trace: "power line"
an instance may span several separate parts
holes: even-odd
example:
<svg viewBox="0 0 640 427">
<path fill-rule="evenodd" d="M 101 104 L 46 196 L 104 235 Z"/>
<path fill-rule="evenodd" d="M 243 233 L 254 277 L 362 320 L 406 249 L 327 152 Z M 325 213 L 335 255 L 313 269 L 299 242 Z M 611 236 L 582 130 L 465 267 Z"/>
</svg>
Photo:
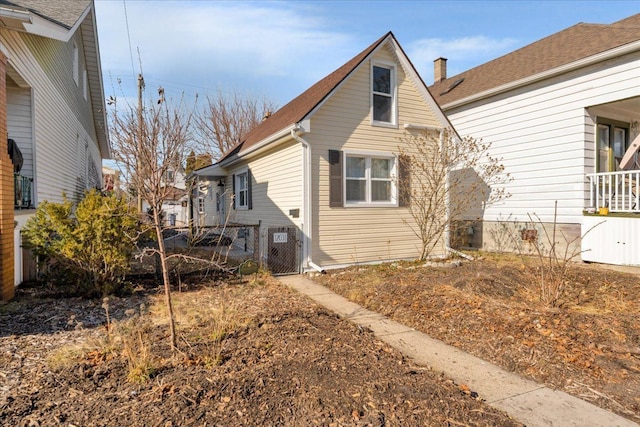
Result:
<svg viewBox="0 0 640 427">
<path fill-rule="evenodd" d="M 126 4 L 126 0 L 123 0 L 123 4 L 125 16 L 125 20 L 127 32 L 129 48 L 130 52 L 130 56 L 132 68 L 132 75 L 135 80 L 136 78 L 135 68 L 134 64 L 133 53 L 131 43 L 131 39 L 129 26 L 127 10 Z"/>
</svg>

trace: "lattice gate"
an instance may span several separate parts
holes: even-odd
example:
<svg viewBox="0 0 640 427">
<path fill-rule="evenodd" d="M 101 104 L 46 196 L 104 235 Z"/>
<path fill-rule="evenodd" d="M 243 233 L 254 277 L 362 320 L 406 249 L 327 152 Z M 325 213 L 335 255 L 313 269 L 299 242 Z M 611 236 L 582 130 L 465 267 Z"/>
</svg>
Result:
<svg viewBox="0 0 640 427">
<path fill-rule="evenodd" d="M 293 227 L 270 227 L 267 231 L 267 266 L 273 275 L 295 274 L 299 273 L 297 228 Z"/>
</svg>

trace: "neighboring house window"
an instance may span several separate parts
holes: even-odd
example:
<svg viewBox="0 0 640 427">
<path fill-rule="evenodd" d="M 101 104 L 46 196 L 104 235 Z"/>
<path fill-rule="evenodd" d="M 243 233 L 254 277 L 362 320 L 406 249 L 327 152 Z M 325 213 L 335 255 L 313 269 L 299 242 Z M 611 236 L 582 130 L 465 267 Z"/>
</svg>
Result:
<svg viewBox="0 0 640 427">
<path fill-rule="evenodd" d="M 596 139 L 598 148 L 596 162 L 596 172 L 613 172 L 619 170 L 619 165 L 623 157 L 629 146 L 629 140 L 628 135 L 629 127 L 628 123 L 598 117 L 597 122 L 597 132 Z"/>
<path fill-rule="evenodd" d="M 374 64 L 371 71 L 372 87 L 372 97 L 371 101 L 372 107 L 372 124 L 391 125 L 396 125 L 396 106 L 395 95 L 396 91 L 395 78 L 395 68 L 392 66 Z"/>
<path fill-rule="evenodd" d="M 175 175 L 173 170 L 167 170 L 165 173 L 165 182 L 168 183 L 173 183 L 174 181 Z"/>
<path fill-rule="evenodd" d="M 233 206 L 236 209 L 252 209 L 251 179 L 251 173 L 248 169 L 233 176 L 233 191 L 234 195 Z"/>
<path fill-rule="evenodd" d="M 345 206 L 370 205 L 395 205 L 397 200 L 395 178 L 396 161 L 394 156 L 389 154 L 369 154 L 345 153 L 345 167 L 344 171 L 345 193 Z"/>
<path fill-rule="evenodd" d="M 87 69 L 83 70 L 83 96 L 86 102 L 87 99 L 88 101 L 88 80 Z"/>
<path fill-rule="evenodd" d="M 198 200 L 198 213 L 200 214 L 204 214 L 205 210 L 205 200 L 203 197 L 199 197 Z"/>
<path fill-rule="evenodd" d="M 72 72 L 74 81 L 78 86 L 79 84 L 79 54 L 78 47 L 76 43 L 77 42 L 73 42 L 72 63 Z"/>
</svg>

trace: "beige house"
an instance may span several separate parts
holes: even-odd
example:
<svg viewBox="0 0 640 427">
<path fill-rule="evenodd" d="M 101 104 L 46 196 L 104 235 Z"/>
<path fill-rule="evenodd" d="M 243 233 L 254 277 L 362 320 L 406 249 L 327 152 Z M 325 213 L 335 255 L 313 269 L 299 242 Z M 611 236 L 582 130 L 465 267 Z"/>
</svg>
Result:
<svg viewBox="0 0 640 427">
<path fill-rule="evenodd" d="M 200 185 L 212 193 L 199 207 L 205 225 L 219 224 L 224 217 L 231 223 L 260 225 L 260 255 L 274 273 L 321 270 L 359 263 L 375 263 L 389 260 L 414 259 L 420 255 L 420 242 L 407 224 L 412 218 L 399 195 L 399 187 L 403 181 L 399 170 L 398 149 L 401 137 L 407 133 L 418 133 L 427 129 L 440 130 L 450 125 L 393 34 L 389 32 L 353 58 L 266 119 L 216 164 L 196 171 Z M 443 239 L 436 252 L 443 255 L 446 243 Z"/>
</svg>

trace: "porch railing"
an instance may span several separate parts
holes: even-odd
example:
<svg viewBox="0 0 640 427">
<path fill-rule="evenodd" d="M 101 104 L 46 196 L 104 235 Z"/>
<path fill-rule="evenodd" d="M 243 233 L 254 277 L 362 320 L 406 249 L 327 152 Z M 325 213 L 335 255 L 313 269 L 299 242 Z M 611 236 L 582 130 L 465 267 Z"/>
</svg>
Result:
<svg viewBox="0 0 640 427">
<path fill-rule="evenodd" d="M 590 184 L 590 203 L 589 207 L 597 210 L 603 207 L 608 208 L 610 212 L 617 212 L 640 213 L 640 170 L 633 170 L 629 171 L 605 172 L 600 173 L 586 174 Z"/>
<path fill-rule="evenodd" d="M 29 177 L 23 176 L 18 174 L 14 174 L 14 207 L 17 209 L 24 209 L 32 207 L 32 183 L 33 179 Z"/>
</svg>

